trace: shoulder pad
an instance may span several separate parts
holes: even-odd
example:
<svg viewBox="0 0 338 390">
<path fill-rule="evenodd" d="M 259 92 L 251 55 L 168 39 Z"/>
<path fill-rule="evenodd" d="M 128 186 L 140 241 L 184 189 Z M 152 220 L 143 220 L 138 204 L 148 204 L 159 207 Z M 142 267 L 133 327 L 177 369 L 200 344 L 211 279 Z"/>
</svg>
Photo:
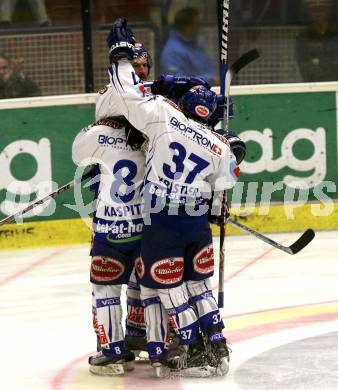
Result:
<svg viewBox="0 0 338 390">
<path fill-rule="evenodd" d="M 218 139 L 224 143 L 229 147 L 230 147 L 230 145 L 227 139 L 222 135 L 214 131 L 211 131 L 213 135 L 217 137 Z"/>
<path fill-rule="evenodd" d="M 125 125 L 118 121 L 111 118 L 105 118 L 97 121 L 93 124 L 90 126 L 97 126 L 99 125 L 108 126 L 114 129 L 122 129 Z"/>
<path fill-rule="evenodd" d="M 176 109 L 181 112 L 182 111 L 177 104 L 175 104 L 172 100 L 165 98 L 162 100 L 167 103 Z"/>
</svg>

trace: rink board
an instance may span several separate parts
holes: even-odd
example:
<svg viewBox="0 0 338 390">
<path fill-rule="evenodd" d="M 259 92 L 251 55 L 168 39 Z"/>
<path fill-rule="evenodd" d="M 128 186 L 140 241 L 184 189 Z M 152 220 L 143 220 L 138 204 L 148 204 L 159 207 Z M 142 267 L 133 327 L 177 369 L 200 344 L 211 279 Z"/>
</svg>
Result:
<svg viewBox="0 0 338 390">
<path fill-rule="evenodd" d="M 336 229 L 338 225 L 337 206 L 331 202 L 338 199 L 337 187 L 338 177 L 338 132 L 337 107 L 338 83 L 315 83 L 307 84 L 234 87 L 231 92 L 235 96 L 236 114 L 231 126 L 246 141 L 248 152 L 246 158 L 241 165 L 241 176 L 233 191 L 229 192 L 228 199 L 232 205 L 249 203 L 259 205 L 271 201 L 273 205 L 269 210 L 264 208 L 242 209 L 235 213 L 237 220 L 259 231 L 266 232 L 301 231 L 309 227 L 316 229 Z M 71 159 L 71 148 L 72 142 L 79 129 L 94 120 L 94 94 L 2 100 L 0 104 L 1 123 L 0 156 L 2 171 L 0 178 L 0 220 L 22 208 L 24 204 L 44 196 L 72 179 L 76 168 Z M 82 243 L 90 241 L 90 228 L 79 217 L 78 205 L 89 205 L 93 195 L 86 188 L 78 198 L 72 189 L 64 193 L 51 202 L 45 210 L 34 210 L 34 216 L 24 216 L 24 224 L 0 226 L 0 249 L 34 246 Z M 313 209 L 324 200 L 332 203 L 334 209 L 320 217 Z M 289 199 L 296 205 L 304 200 L 309 201 L 307 205 L 294 208 L 294 219 L 283 205 Z M 291 183 L 295 180 L 305 183 L 305 190 L 294 190 Z M 270 201 L 266 199 L 264 190 L 277 183 L 281 185 L 273 188 Z M 229 226 L 228 234 L 242 233 Z M 213 227 L 214 234 L 218 234 L 218 227 Z M 87 216 L 91 213 L 86 208 Z"/>
<path fill-rule="evenodd" d="M 47 246 L 90 243 L 91 239 L 90 219 L 64 219 L 59 220 L 28 222 L 7 225 L 0 227 L 0 249 L 12 249 Z M 255 230 L 266 233 L 273 232 L 282 232 L 303 231 L 309 228 L 316 230 L 329 230 L 338 229 L 338 203 L 333 203 L 329 215 L 317 216 L 319 204 L 310 204 L 299 207 L 292 210 L 280 205 L 271 206 L 269 210 L 260 209 L 256 207 L 251 210 L 246 210 L 246 214 L 237 212 L 240 216 L 234 216 L 239 222 L 250 227 Z M 230 225 L 227 225 L 227 234 L 231 235 L 244 233 Z M 212 225 L 213 236 L 219 236 L 219 226 Z M 289 218 L 293 215 L 293 219 Z"/>
</svg>

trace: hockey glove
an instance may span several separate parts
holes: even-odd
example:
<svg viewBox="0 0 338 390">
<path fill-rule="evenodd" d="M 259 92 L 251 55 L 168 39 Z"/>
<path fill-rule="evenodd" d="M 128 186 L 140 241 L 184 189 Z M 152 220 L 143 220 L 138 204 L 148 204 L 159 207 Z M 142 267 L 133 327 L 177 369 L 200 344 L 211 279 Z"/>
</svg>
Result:
<svg viewBox="0 0 338 390">
<path fill-rule="evenodd" d="M 236 159 L 238 165 L 242 162 L 245 157 L 246 153 L 246 146 L 244 141 L 238 136 L 236 132 L 232 131 L 225 131 L 222 129 L 218 129 L 214 131 L 214 132 L 221 135 L 225 138 L 226 138 L 229 143 L 231 151 L 235 155 Z"/>
<path fill-rule="evenodd" d="M 239 137 L 236 132 L 230 131 L 226 131 L 223 135 L 228 141 L 229 142 L 232 153 L 235 155 L 238 166 L 244 159 L 246 154 L 246 147 L 245 142 L 241 139 Z"/>
<path fill-rule="evenodd" d="M 226 224 L 230 216 L 229 210 L 227 202 L 223 203 L 224 199 L 222 192 L 219 196 L 223 197 L 222 198 L 221 210 L 218 211 L 217 209 L 219 206 L 218 207 L 214 205 L 213 204 L 214 195 L 212 196 L 210 205 L 208 213 L 208 222 L 213 224 L 217 224 L 218 226 L 222 226 Z M 216 208 L 216 213 L 218 212 L 219 213 L 220 211 L 220 215 L 215 215 L 214 212 Z"/>
<path fill-rule="evenodd" d="M 134 49 L 135 39 L 132 31 L 127 25 L 126 18 L 118 18 L 113 24 L 109 33 L 107 37 L 107 42 L 109 49 L 109 56 L 110 62 L 117 62 L 119 59 L 124 58 L 132 59 L 134 54 Z"/>
<path fill-rule="evenodd" d="M 224 100 L 225 100 L 223 95 L 218 93 L 217 98 L 217 108 L 209 119 L 208 121 L 208 125 L 212 127 L 215 127 L 218 123 L 224 119 L 224 111 L 226 106 Z M 234 105 L 233 100 L 230 96 L 229 101 L 229 119 L 232 119 L 234 116 Z"/>
<path fill-rule="evenodd" d="M 176 102 L 190 89 L 195 86 L 200 85 L 210 89 L 210 85 L 204 79 L 196 77 L 178 77 L 170 75 L 160 75 L 159 79 L 155 80 L 151 87 L 151 92 L 154 94 L 158 94 L 167 97 L 172 100 Z"/>
<path fill-rule="evenodd" d="M 148 140 L 146 136 L 141 132 L 134 127 L 128 122 L 125 127 L 126 141 L 127 145 L 128 145 L 134 150 L 140 150 L 144 152 L 146 148 L 146 145 Z"/>
</svg>

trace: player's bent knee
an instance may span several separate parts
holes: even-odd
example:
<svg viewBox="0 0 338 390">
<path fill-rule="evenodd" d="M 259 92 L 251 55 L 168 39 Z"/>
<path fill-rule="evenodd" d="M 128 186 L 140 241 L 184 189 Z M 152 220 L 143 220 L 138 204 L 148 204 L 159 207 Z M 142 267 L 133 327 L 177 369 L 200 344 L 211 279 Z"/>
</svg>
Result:
<svg viewBox="0 0 338 390">
<path fill-rule="evenodd" d="M 108 298 L 120 299 L 121 292 L 122 288 L 122 285 L 97 285 L 93 284 L 93 288 L 94 294 L 96 301 L 99 299 L 110 299 Z"/>
<path fill-rule="evenodd" d="M 196 280 L 189 280 L 185 282 L 186 286 L 187 289 L 190 295 L 191 296 L 195 296 L 201 294 L 202 294 L 208 291 L 211 291 L 211 280 L 212 279 L 209 278 L 201 280 L 194 281 Z"/>
<path fill-rule="evenodd" d="M 187 290 L 184 284 L 181 285 L 173 288 L 168 289 L 158 289 L 157 291 L 163 305 L 166 309 L 170 309 L 174 307 L 178 307 L 184 304 L 187 304 L 188 300 L 189 299 Z"/>
</svg>

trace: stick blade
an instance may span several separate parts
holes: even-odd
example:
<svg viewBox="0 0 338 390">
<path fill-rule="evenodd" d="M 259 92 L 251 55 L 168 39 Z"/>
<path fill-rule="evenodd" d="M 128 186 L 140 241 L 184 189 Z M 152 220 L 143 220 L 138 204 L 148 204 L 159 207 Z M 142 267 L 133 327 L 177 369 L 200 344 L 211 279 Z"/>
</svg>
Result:
<svg viewBox="0 0 338 390">
<path fill-rule="evenodd" d="M 257 49 L 253 49 L 251 50 L 250 50 L 244 54 L 236 61 L 231 65 L 231 69 L 235 74 L 237 73 L 244 67 L 261 56 L 258 50 Z"/>
<path fill-rule="evenodd" d="M 307 229 L 297 241 L 295 242 L 289 247 L 290 251 L 289 253 L 293 255 L 294 254 L 298 253 L 300 251 L 305 247 L 312 241 L 315 236 L 315 232 L 311 229 Z"/>
</svg>

